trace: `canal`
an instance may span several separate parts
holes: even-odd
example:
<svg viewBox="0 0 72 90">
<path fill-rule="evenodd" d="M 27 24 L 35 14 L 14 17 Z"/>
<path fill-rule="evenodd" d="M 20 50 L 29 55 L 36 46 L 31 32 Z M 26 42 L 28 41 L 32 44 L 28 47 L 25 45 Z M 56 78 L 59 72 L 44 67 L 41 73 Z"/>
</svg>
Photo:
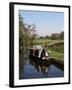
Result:
<svg viewBox="0 0 72 90">
<path fill-rule="evenodd" d="M 30 56 L 28 59 L 24 60 L 24 63 L 22 75 L 21 79 L 29 79 L 42 78 L 53 78 L 60 77 L 64 77 L 64 69 L 59 67 L 57 66 L 59 65 L 52 63 L 54 62 L 48 61 L 49 62 L 44 61 L 40 61 L 34 58 L 30 58 Z"/>
<path fill-rule="evenodd" d="M 28 53 L 27 58 L 22 58 L 24 59 L 19 61 L 23 61 L 21 65 L 22 65 L 22 69 L 21 67 L 22 73 L 20 75 L 20 79 L 29 79 L 42 78 L 53 78 L 60 77 L 64 77 L 64 63 L 60 64 L 58 60 L 56 61 L 58 62 L 54 62 L 57 60 L 53 60 L 53 59 L 48 61 L 39 59 L 38 58 L 30 57 L 29 58 L 29 54 Z M 34 45 L 33 48 L 38 48 L 38 49 L 42 48 L 41 45 Z"/>
</svg>

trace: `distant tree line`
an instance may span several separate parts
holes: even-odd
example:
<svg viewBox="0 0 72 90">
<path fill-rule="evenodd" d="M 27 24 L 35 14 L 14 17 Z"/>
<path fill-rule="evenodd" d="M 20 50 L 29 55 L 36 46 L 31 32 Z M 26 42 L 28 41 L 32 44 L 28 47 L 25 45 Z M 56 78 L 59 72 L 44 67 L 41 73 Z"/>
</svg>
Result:
<svg viewBox="0 0 72 90">
<path fill-rule="evenodd" d="M 41 39 L 59 39 L 63 40 L 64 38 L 64 31 L 63 31 L 59 33 L 53 33 L 49 36 L 50 35 L 43 36 L 38 37 Z"/>
</svg>

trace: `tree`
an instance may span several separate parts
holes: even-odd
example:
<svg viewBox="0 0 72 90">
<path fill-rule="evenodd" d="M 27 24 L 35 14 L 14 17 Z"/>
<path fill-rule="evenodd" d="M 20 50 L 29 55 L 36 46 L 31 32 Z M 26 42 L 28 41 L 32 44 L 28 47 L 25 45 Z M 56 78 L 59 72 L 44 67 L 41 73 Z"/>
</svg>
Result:
<svg viewBox="0 0 72 90">
<path fill-rule="evenodd" d="M 62 31 L 60 35 L 60 39 L 64 39 L 64 31 Z"/>
<path fill-rule="evenodd" d="M 54 33 L 51 35 L 51 39 L 59 39 L 60 35 L 60 33 Z"/>
<path fill-rule="evenodd" d="M 49 39 L 49 36 L 47 35 L 46 34 L 45 39 Z"/>
<path fill-rule="evenodd" d="M 22 54 L 23 42 L 23 37 L 24 31 L 23 33 L 24 28 L 23 19 L 19 13 L 19 51 L 21 56 Z"/>
<path fill-rule="evenodd" d="M 64 32 L 63 31 L 60 33 L 54 33 L 49 37 L 52 39 L 64 39 Z"/>
<path fill-rule="evenodd" d="M 30 33 L 32 40 L 34 40 L 37 36 L 36 27 L 34 23 L 31 28 Z"/>
<path fill-rule="evenodd" d="M 44 37 L 42 36 L 38 37 L 41 39 L 44 39 Z"/>
<path fill-rule="evenodd" d="M 23 17 L 22 19 L 21 15 L 19 15 L 19 43 L 20 53 L 21 55 L 25 55 L 27 52 L 29 47 L 33 44 L 33 40 L 37 37 L 37 33 L 35 29 L 36 29 L 35 24 L 29 25 L 25 23 Z"/>
<path fill-rule="evenodd" d="M 29 45 L 29 40 L 30 42 L 29 38 L 28 31 L 24 23 L 24 19 L 20 16 L 22 15 L 19 15 L 19 45 L 20 55 L 22 55 L 22 56 L 26 54 L 27 53 L 27 49 Z"/>
</svg>

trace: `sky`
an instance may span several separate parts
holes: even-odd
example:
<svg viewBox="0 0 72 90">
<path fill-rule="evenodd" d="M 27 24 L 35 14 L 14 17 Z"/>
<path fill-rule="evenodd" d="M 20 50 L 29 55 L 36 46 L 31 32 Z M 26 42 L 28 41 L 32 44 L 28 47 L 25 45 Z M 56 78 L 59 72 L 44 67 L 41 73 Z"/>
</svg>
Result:
<svg viewBox="0 0 72 90">
<path fill-rule="evenodd" d="M 32 25 L 30 24 L 35 24 L 36 28 L 36 29 L 38 36 L 42 36 L 51 35 L 53 33 L 58 33 L 62 31 L 64 31 L 64 13 L 62 12 L 55 12 L 41 11 L 34 11 L 20 10 L 19 12 L 23 18 L 24 19 L 24 23 L 28 24 Z"/>
</svg>

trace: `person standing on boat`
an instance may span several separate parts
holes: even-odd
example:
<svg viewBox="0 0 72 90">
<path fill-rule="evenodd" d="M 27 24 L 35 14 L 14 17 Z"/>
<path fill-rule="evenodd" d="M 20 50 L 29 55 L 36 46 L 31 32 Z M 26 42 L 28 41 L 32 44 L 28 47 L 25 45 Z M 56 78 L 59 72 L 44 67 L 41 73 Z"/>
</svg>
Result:
<svg viewBox="0 0 72 90">
<path fill-rule="evenodd" d="M 48 47 L 47 43 L 45 43 L 44 48 L 42 50 L 41 55 L 41 59 L 48 59 L 49 57 L 49 55 L 47 51 Z"/>
<path fill-rule="evenodd" d="M 47 48 L 45 51 L 45 57 L 48 61 L 49 57 L 49 53 L 47 52 Z"/>
<path fill-rule="evenodd" d="M 43 59 L 45 56 L 45 51 L 43 47 L 40 58 Z"/>
<path fill-rule="evenodd" d="M 45 46 L 45 54 L 47 60 L 49 56 L 48 47 L 48 43 L 46 41 Z"/>
</svg>

